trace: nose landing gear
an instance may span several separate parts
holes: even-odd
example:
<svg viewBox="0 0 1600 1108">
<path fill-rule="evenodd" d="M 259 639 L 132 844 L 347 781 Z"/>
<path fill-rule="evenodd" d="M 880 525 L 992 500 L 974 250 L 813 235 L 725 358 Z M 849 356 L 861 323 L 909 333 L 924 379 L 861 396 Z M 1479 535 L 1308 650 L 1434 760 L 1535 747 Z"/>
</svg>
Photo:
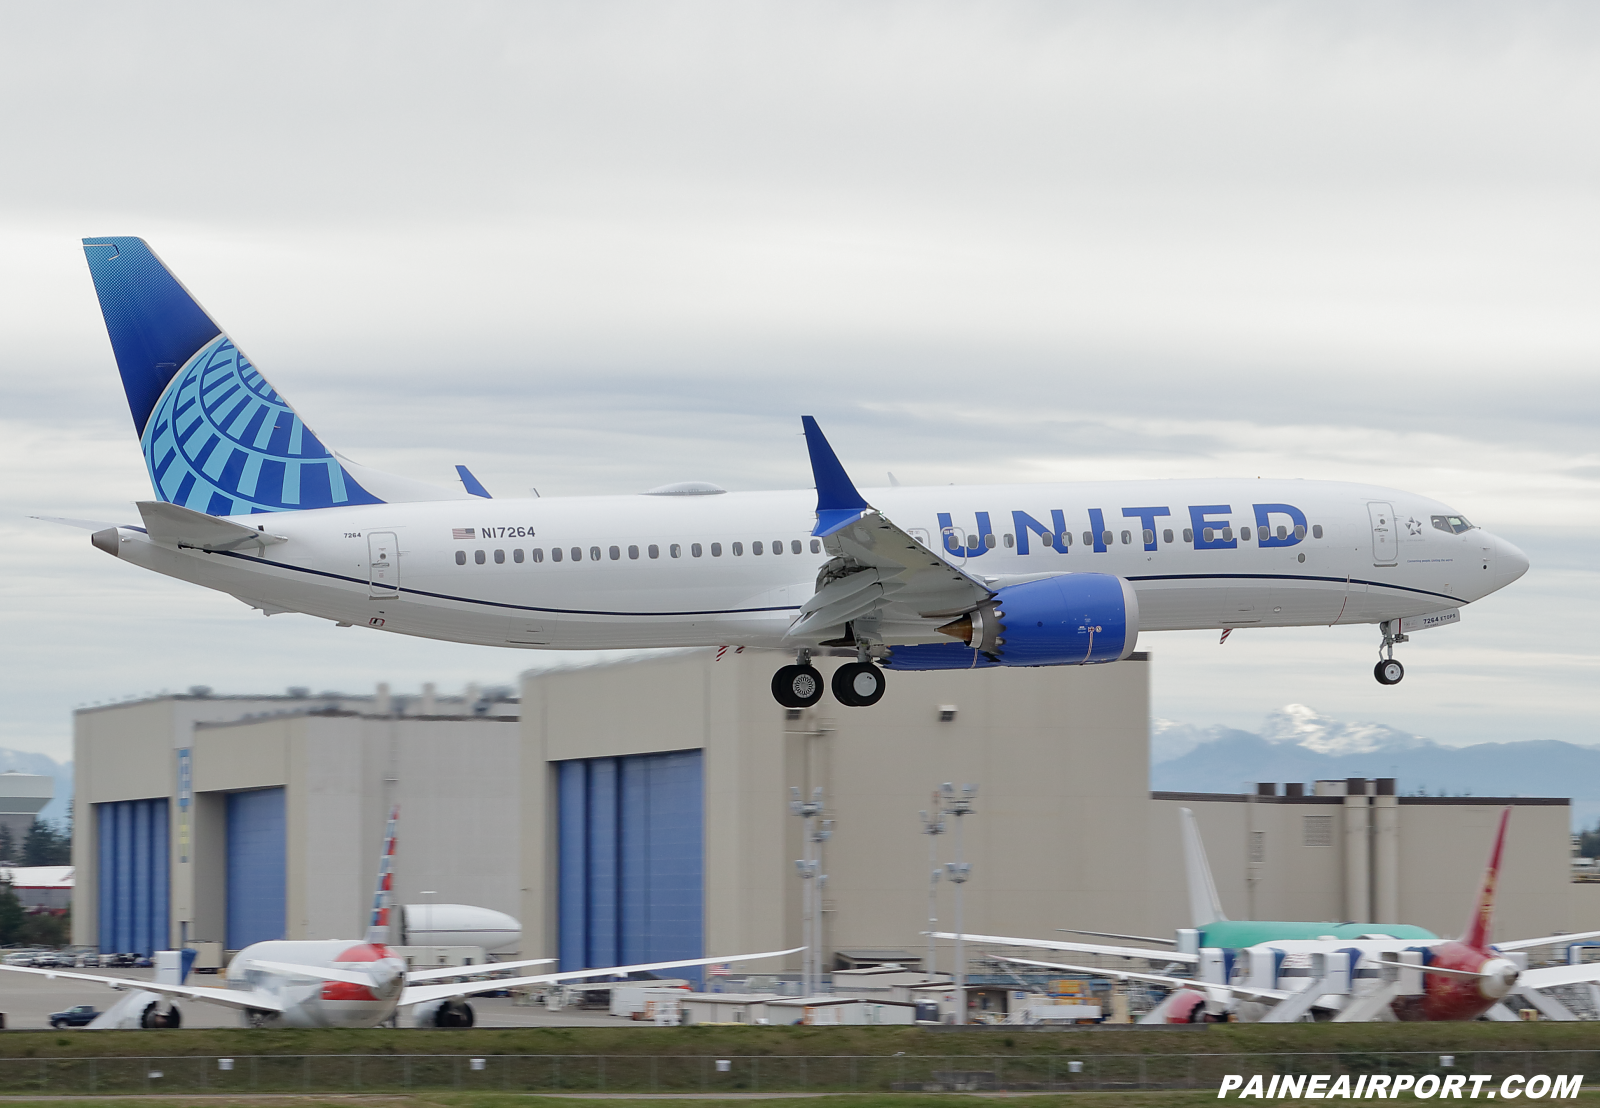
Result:
<svg viewBox="0 0 1600 1108">
<path fill-rule="evenodd" d="M 1374 676 L 1379 683 L 1388 686 L 1396 685 L 1404 678 L 1404 666 L 1393 657 L 1393 648 L 1396 644 L 1408 642 L 1410 637 L 1399 632 L 1400 621 L 1396 619 L 1380 624 L 1380 629 L 1383 633 L 1383 641 L 1379 649 L 1380 660 L 1375 667 Z"/>
</svg>

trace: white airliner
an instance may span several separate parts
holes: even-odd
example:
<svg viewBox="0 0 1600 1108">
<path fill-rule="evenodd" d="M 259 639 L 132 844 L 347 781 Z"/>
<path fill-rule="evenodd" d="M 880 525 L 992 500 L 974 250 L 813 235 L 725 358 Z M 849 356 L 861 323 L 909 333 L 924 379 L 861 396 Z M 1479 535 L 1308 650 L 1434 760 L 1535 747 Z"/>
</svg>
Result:
<svg viewBox="0 0 1600 1108">
<path fill-rule="evenodd" d="M 1376 679 L 1394 685 L 1404 673 L 1392 650 L 1413 631 L 1458 621 L 1460 607 L 1504 587 L 1527 571 L 1527 557 L 1447 505 L 1417 494 L 1373 486 L 1296 480 L 1195 480 L 856 489 L 813 419 L 803 420 L 816 490 L 740 493 L 690 481 L 627 496 L 496 499 L 461 465 L 462 489 L 445 489 L 365 468 L 327 449 L 139 238 L 87 238 L 83 243 L 157 498 L 140 504 L 141 525 L 89 524 L 96 547 L 148 569 L 231 594 L 266 613 L 301 612 L 349 625 L 452 641 L 524 648 L 583 649 L 731 645 L 792 651 L 797 659 L 774 675 L 773 695 L 788 708 L 813 705 L 825 691 L 813 655 L 854 656 L 834 673 L 833 694 L 844 705 L 869 706 L 884 695 L 884 670 L 1095 664 L 1127 658 L 1142 631 L 1376 623 L 1382 635 Z"/>
<path fill-rule="evenodd" d="M 264 941 L 244 948 L 228 963 L 225 988 L 139 980 L 61 970 L 0 965 L 4 971 L 104 984 L 113 988 L 157 998 L 198 1000 L 239 1010 L 244 1022 L 255 1027 L 374 1027 L 394 1019 L 400 1009 L 410 1009 L 418 1026 L 471 1027 L 476 1017 L 466 997 L 491 991 L 689 967 L 758 960 L 796 953 L 803 948 L 726 957 L 689 959 L 488 980 L 439 982 L 488 969 L 495 972 L 550 963 L 550 958 L 493 963 L 479 968 L 455 966 L 408 970 L 405 961 L 388 948 L 396 817 L 390 816 L 368 930 L 365 940 Z M 145 1008 L 142 1026 L 179 1026 L 181 1016 Z"/>
</svg>

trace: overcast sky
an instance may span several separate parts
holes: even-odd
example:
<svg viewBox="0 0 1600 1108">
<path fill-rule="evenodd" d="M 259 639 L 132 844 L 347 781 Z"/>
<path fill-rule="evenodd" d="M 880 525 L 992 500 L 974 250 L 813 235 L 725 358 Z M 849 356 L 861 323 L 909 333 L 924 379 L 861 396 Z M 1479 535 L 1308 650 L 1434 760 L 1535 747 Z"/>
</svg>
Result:
<svg viewBox="0 0 1600 1108">
<path fill-rule="evenodd" d="M 0 745 L 67 755 L 74 705 L 198 683 L 229 691 L 509 682 L 535 655 L 401 639 L 290 615 L 264 619 L 235 601 L 119 564 L 32 513 L 124 520 L 150 491 L 78 240 L 87 234 L 144 236 L 324 439 L 361 462 L 436 481 L 466 462 L 496 494 L 627 493 L 689 477 L 747 490 L 810 484 L 797 416 L 816 413 L 859 483 L 924 483 L 1211 475 L 1362 479 L 1437 496 L 1531 553 L 1527 578 L 1404 648 L 1405 683 L 1376 686 L 1374 629 L 1151 635 L 1159 716 L 1244 727 L 1291 701 L 1456 742 L 1552 737 L 1591 742 L 1600 594 L 1593 553 L 1600 536 L 1600 205 L 1600 8 L 1585 3 L 945 4 L 0 4 L 0 381 L 0 597 L 5 623 Z"/>
</svg>

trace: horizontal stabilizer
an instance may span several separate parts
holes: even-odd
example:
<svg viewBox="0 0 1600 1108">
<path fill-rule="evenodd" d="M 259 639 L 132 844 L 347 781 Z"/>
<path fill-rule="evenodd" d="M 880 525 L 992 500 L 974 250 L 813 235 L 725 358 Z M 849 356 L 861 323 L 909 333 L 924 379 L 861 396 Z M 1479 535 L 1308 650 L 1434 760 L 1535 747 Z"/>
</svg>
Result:
<svg viewBox="0 0 1600 1108">
<path fill-rule="evenodd" d="M 109 522 L 63 517 L 33 516 L 36 520 L 95 532 L 117 527 L 117 525 Z"/>
<path fill-rule="evenodd" d="M 174 545 L 182 549 L 195 549 L 211 552 L 234 550 L 248 545 L 267 546 L 287 541 L 286 537 L 267 533 L 232 521 L 198 512 L 170 503 L 146 501 L 137 503 L 149 537 L 157 542 Z"/>
<path fill-rule="evenodd" d="M 360 986 L 371 987 L 375 982 L 372 976 L 365 973 L 266 960 L 252 960 L 248 964 L 248 968 L 259 969 L 287 976 L 317 980 L 336 981 Z"/>
<path fill-rule="evenodd" d="M 1515 940 L 1492 943 L 1493 948 L 1502 951 L 1514 951 L 1535 947 L 1587 941 L 1600 938 L 1600 930 L 1545 936 L 1539 938 Z"/>
</svg>

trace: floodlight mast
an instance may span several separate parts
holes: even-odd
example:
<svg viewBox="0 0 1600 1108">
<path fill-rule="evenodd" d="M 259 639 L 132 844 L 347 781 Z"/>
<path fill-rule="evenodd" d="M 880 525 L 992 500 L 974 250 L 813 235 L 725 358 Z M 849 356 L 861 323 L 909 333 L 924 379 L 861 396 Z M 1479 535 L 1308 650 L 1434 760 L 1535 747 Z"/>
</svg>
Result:
<svg viewBox="0 0 1600 1108">
<path fill-rule="evenodd" d="M 936 790 L 933 798 L 935 811 L 932 817 L 928 811 L 920 811 L 919 816 L 922 822 L 922 833 L 929 835 L 929 867 L 930 871 L 928 909 L 928 929 L 927 956 L 924 972 L 931 979 L 936 971 L 936 941 L 932 933 L 937 930 L 937 888 L 941 873 L 937 855 L 937 836 L 945 832 L 945 825 L 937 810 L 939 797 Z"/>
<path fill-rule="evenodd" d="M 802 940 L 804 948 L 802 964 L 802 996 L 813 996 L 820 990 L 820 908 L 821 889 L 826 881 L 826 875 L 820 874 L 820 848 L 813 859 L 812 844 L 823 844 L 831 838 L 833 820 L 822 820 L 820 828 L 815 826 L 815 819 L 824 809 L 822 786 L 815 787 L 809 801 L 802 800 L 799 786 L 790 786 L 790 811 L 804 821 L 802 843 L 803 857 L 794 862 L 802 883 Z"/>
<path fill-rule="evenodd" d="M 956 1021 L 958 1025 L 966 1025 L 967 1007 L 965 986 L 964 935 L 964 886 L 970 875 L 971 865 L 964 861 L 963 817 L 973 813 L 978 786 L 971 783 L 964 784 L 960 794 L 956 793 L 953 783 L 947 782 L 941 786 L 942 814 L 957 817 L 955 842 L 956 860 L 945 867 L 950 880 L 956 884 L 955 913 L 955 956 L 954 979 L 957 1006 Z"/>
</svg>

